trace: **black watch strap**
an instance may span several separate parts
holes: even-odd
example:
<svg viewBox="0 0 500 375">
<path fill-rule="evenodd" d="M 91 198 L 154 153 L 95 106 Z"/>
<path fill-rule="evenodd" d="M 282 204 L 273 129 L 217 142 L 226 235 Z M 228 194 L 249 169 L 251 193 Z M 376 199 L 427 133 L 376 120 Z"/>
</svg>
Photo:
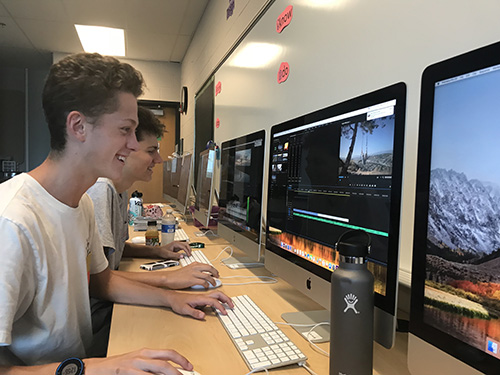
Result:
<svg viewBox="0 0 500 375">
<path fill-rule="evenodd" d="M 55 375 L 84 375 L 85 371 L 84 370 L 84 364 L 82 360 L 78 358 L 74 357 L 65 360 L 60 363 L 56 370 L 56 371 Z"/>
</svg>

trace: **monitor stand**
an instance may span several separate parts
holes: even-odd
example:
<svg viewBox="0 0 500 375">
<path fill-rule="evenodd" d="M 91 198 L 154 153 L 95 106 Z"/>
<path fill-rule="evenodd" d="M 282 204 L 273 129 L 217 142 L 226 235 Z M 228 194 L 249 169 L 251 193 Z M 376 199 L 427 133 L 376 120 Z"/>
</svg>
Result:
<svg viewBox="0 0 500 375">
<path fill-rule="evenodd" d="M 306 334 L 310 331 L 313 326 L 322 322 L 330 322 L 330 312 L 327 310 L 316 310 L 314 311 L 294 312 L 284 313 L 280 316 L 288 323 L 291 324 L 293 328 L 307 340 Z M 330 342 L 330 324 L 323 324 L 314 329 L 309 336 L 310 341 L 317 343 Z M 308 325 L 306 326 L 295 326 L 295 324 Z"/>
</svg>

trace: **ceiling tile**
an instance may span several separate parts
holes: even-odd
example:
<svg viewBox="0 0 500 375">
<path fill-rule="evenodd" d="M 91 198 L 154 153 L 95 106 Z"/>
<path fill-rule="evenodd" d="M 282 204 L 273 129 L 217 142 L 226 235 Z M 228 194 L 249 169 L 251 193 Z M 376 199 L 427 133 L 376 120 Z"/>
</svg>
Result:
<svg viewBox="0 0 500 375">
<path fill-rule="evenodd" d="M 208 5 L 208 0 L 190 0 L 182 22 L 181 28 L 179 30 L 179 35 L 192 35 L 196 30 L 197 26 L 201 19 L 205 10 L 207 3 Z"/>
<path fill-rule="evenodd" d="M 19 18 L 26 18 L 36 20 L 45 20 L 49 21 L 62 20 L 66 17 L 66 15 L 62 6 L 61 0 L 0 0 L 12 17 Z"/>
<path fill-rule="evenodd" d="M 70 21 L 72 23 L 88 25 L 112 27 L 117 28 L 126 28 L 127 24 L 127 20 L 129 16 L 125 10 L 128 0 L 87 0 L 83 1 L 79 0 L 62 0 Z"/>
<path fill-rule="evenodd" d="M 2 54 L 6 53 L 3 49 L 4 46 L 8 46 L 22 48 L 33 48 L 33 46 L 13 19 L 9 17 L 0 17 L 0 23 L 3 23 L 7 26 L 0 28 L 0 46 L 2 46 Z"/>
<path fill-rule="evenodd" d="M 173 50 L 171 56 L 171 61 L 179 62 L 183 62 L 182 61 L 191 41 L 192 37 L 191 36 L 187 36 L 179 35 L 177 38 L 174 49 Z"/>
<path fill-rule="evenodd" d="M 170 61 L 171 50 L 174 48 L 175 40 L 174 36 L 138 32 L 130 33 L 126 31 L 126 58 L 145 60 L 162 61 Z"/>
<path fill-rule="evenodd" d="M 152 32 L 161 34 L 172 35 L 177 34 L 181 26 L 182 21 L 188 1 L 158 0 L 131 0 L 127 9 L 127 13 L 129 14 L 128 29 L 133 30 L 140 30 L 146 32 Z"/>
<path fill-rule="evenodd" d="M 66 52 L 70 53 L 79 52 L 83 52 L 83 49 L 77 35 L 74 25 L 70 23 L 52 22 L 48 22 L 33 20 L 21 20 L 20 25 L 28 37 L 37 48 L 41 50 L 46 50 L 54 52 Z"/>
</svg>

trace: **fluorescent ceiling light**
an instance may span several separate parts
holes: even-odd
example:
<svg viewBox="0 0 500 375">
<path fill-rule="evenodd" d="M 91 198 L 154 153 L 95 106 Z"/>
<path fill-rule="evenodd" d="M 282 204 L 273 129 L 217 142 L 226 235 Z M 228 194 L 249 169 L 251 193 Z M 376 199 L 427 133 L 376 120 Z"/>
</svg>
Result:
<svg viewBox="0 0 500 375">
<path fill-rule="evenodd" d="M 79 25 L 74 24 L 82 45 L 85 52 L 96 52 L 104 55 L 119 56 L 125 56 L 125 45 L 124 30 L 120 29 L 97 26 Z"/>
<path fill-rule="evenodd" d="M 281 51 L 281 47 L 277 45 L 266 43 L 249 43 L 231 59 L 230 65 L 232 66 L 248 68 L 258 68 L 263 67 L 267 65 L 275 59 Z"/>
</svg>

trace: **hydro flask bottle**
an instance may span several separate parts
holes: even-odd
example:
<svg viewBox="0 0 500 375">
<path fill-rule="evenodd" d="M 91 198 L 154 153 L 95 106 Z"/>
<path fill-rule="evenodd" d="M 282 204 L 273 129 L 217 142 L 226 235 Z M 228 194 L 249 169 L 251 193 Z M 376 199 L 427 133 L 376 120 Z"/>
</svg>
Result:
<svg viewBox="0 0 500 375">
<path fill-rule="evenodd" d="M 331 282 L 331 327 L 330 350 L 330 375 L 372 375 L 373 360 L 374 278 L 371 272 L 367 268 L 366 260 L 369 250 L 371 241 L 368 233 L 362 230 L 351 230 L 341 235 L 337 243 L 336 248 L 340 256 L 339 267 L 332 273 Z"/>
</svg>

